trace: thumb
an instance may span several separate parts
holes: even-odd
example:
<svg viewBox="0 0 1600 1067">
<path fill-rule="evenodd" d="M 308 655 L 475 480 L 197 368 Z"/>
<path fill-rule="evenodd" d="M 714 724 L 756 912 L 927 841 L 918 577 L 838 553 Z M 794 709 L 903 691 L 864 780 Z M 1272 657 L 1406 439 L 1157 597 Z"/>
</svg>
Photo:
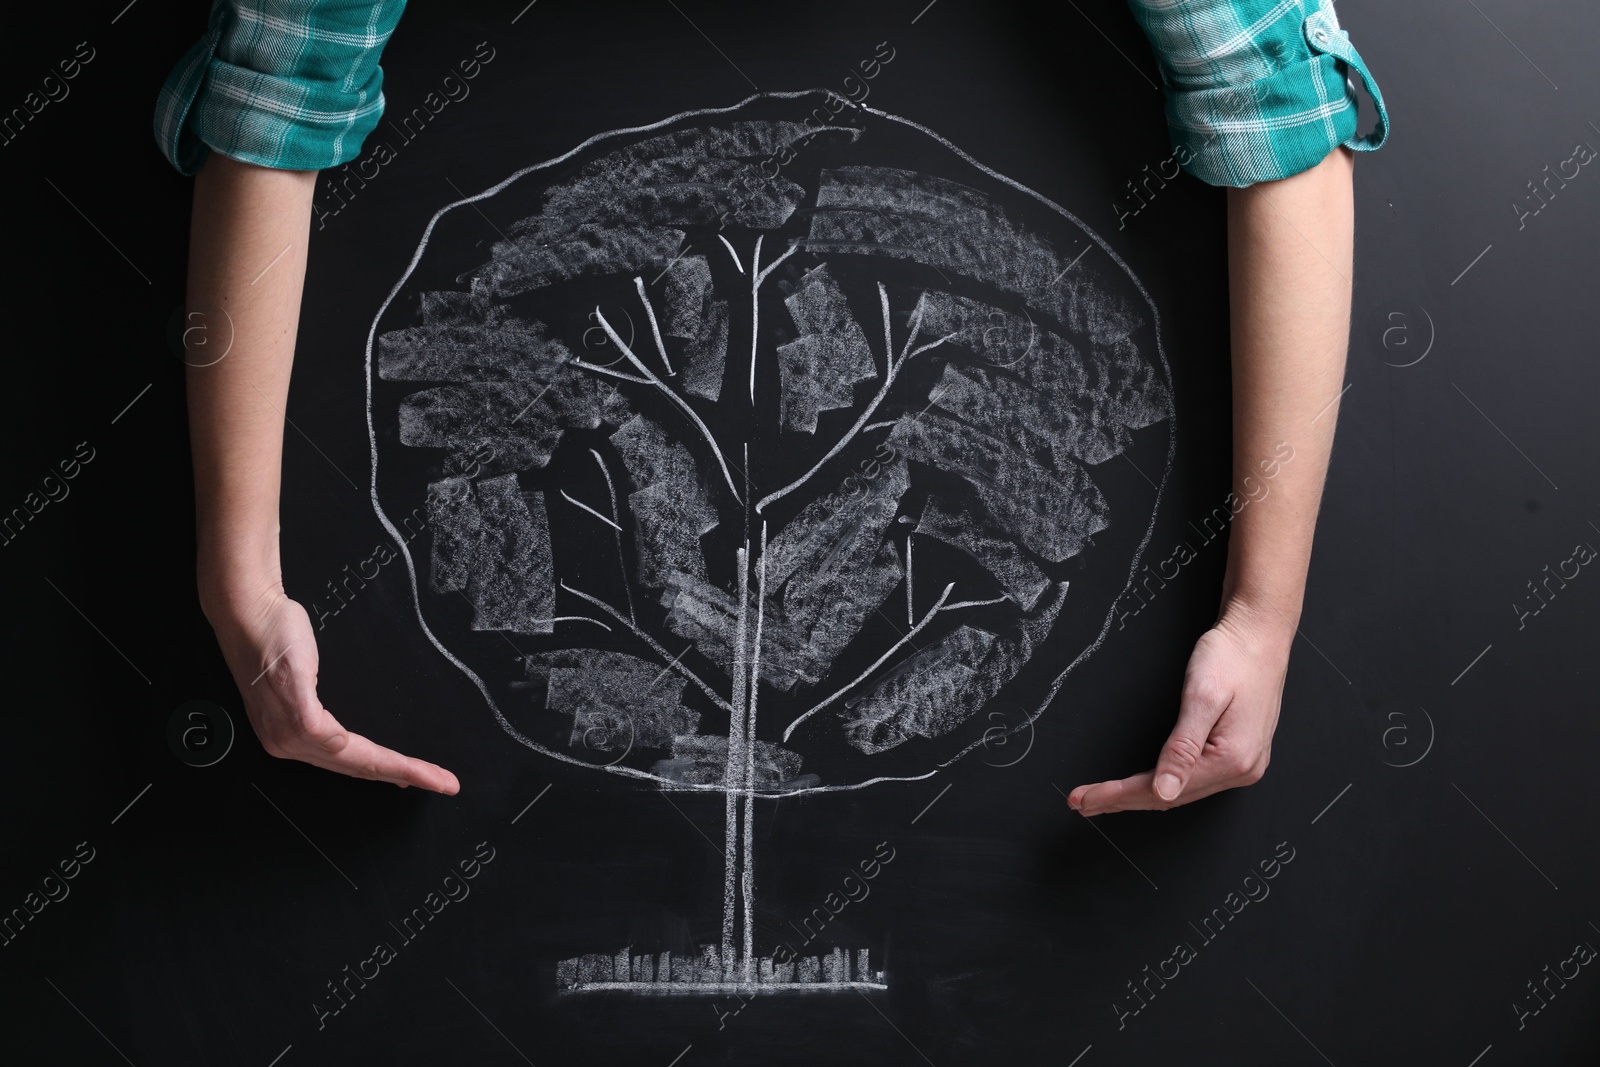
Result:
<svg viewBox="0 0 1600 1067">
<path fill-rule="evenodd" d="M 1213 728 L 1230 700 L 1230 694 L 1220 686 L 1191 683 L 1184 688 L 1176 725 L 1163 747 L 1157 762 L 1153 784 L 1154 793 L 1165 802 L 1175 800 L 1189 785 Z"/>
<path fill-rule="evenodd" d="M 305 740 L 331 755 L 338 756 L 351 742 L 351 736 L 331 712 L 318 701 L 314 701 L 314 708 L 302 729 Z"/>
</svg>

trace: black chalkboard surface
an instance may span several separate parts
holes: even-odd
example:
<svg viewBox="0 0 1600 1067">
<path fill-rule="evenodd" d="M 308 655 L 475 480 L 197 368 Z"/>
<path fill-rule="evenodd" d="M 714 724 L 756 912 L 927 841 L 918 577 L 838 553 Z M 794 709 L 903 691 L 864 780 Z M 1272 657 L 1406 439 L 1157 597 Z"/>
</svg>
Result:
<svg viewBox="0 0 1600 1067">
<path fill-rule="evenodd" d="M 1600 21 L 1580 6 L 1340 4 L 1395 119 L 1392 144 L 1359 160 L 1354 326 L 1339 433 L 1271 770 L 1261 784 L 1167 813 L 1079 819 L 1062 799 L 1074 785 L 1147 769 L 1171 726 L 1188 649 L 1214 617 L 1225 554 L 1229 429 L 1224 193 L 1162 171 L 1170 156 L 1149 48 L 1121 5 L 564 5 L 549 1 L 409 10 L 385 55 L 387 117 L 354 163 L 320 179 L 283 469 L 285 583 L 318 625 L 321 698 L 351 728 L 459 774 L 453 799 L 343 779 L 262 753 L 194 600 L 180 359 L 187 182 L 165 170 L 146 133 L 155 86 L 204 20 L 143 5 L 21 13 L 0 87 L 27 115 L 4 129 L 13 207 L 13 415 L 6 423 L 4 578 L 14 622 L 0 939 L 7 1063 L 1045 1064 L 1588 1063 L 1595 1059 L 1600 870 L 1591 854 L 1595 595 L 1584 575 L 1600 540 L 1590 332 L 1599 198 L 1585 173 L 1600 138 L 1600 84 L 1585 51 Z M 1190 558 L 1172 581 L 1135 583 L 1182 546 Z"/>
</svg>

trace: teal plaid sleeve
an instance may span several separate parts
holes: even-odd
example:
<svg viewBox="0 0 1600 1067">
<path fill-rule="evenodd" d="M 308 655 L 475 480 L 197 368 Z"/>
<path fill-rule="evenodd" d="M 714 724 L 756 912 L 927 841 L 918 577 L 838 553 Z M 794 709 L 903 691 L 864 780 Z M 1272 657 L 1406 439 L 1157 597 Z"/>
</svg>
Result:
<svg viewBox="0 0 1600 1067">
<path fill-rule="evenodd" d="M 1388 116 L 1380 90 L 1335 16 L 1332 0 L 1128 0 L 1156 53 L 1164 84 L 1167 120 L 1177 162 L 1192 174 L 1213 185 L 1241 186 L 1288 177 L 1314 166 L 1340 145 L 1367 152 L 1381 147 L 1388 135 Z M 1358 103 L 1348 78 L 1358 75 L 1377 108 L 1377 127 L 1365 136 L 1356 135 Z"/>
<path fill-rule="evenodd" d="M 405 0 L 214 0 L 206 35 L 181 58 L 160 91 L 154 121 L 155 135 L 164 155 L 181 173 L 194 174 L 211 148 L 237 160 L 281 169 L 312 170 L 336 166 L 355 157 L 383 112 L 379 57 L 403 10 Z"/>
</svg>

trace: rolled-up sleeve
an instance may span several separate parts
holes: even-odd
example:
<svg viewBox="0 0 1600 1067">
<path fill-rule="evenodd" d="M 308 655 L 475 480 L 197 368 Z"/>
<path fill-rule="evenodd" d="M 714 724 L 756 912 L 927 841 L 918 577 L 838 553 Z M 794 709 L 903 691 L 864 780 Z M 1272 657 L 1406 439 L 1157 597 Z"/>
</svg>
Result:
<svg viewBox="0 0 1600 1067">
<path fill-rule="evenodd" d="M 1337 19 L 1331 0 L 1129 0 L 1130 6 L 1154 48 L 1164 83 L 1167 121 L 1177 161 L 1190 173 L 1213 185 L 1238 187 L 1283 178 L 1311 168 L 1341 144 L 1357 151 L 1374 151 L 1388 139 L 1388 115 L 1380 90 Z M 1377 109 L 1377 125 L 1368 135 L 1357 135 L 1358 103 L 1350 77 L 1359 77 Z"/>
<path fill-rule="evenodd" d="M 241 0 L 214 0 L 206 34 L 175 66 L 159 93 L 153 129 L 163 154 L 182 174 L 194 174 L 210 149 L 242 161 L 281 169 L 312 170 L 337 166 L 354 158 L 383 112 L 381 53 L 402 12 L 405 0 L 274 0 L 270 3 Z"/>
</svg>

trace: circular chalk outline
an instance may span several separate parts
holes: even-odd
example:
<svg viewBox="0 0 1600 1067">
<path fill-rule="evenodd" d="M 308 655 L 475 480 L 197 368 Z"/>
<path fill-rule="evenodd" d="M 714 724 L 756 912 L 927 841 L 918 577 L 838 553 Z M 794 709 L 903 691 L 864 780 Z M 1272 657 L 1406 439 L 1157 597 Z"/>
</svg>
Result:
<svg viewBox="0 0 1600 1067">
<path fill-rule="evenodd" d="M 649 124 L 612 130 L 591 136 L 563 154 L 519 170 L 484 191 L 444 205 L 429 219 L 415 253 L 373 317 L 365 345 L 366 410 L 370 457 L 369 497 L 380 523 L 393 538 L 404 560 L 411 585 L 411 600 L 419 624 L 430 643 L 473 683 L 503 730 L 526 747 L 573 766 L 592 768 L 597 766 L 543 745 L 522 734 L 507 718 L 482 678 L 441 642 L 428 625 L 421 608 L 418 573 L 405 538 L 384 511 L 378 496 L 378 441 L 373 410 L 374 378 L 373 357 L 378 326 L 420 263 L 436 226 L 449 211 L 491 198 L 526 176 L 556 166 L 609 139 L 650 132 L 693 118 L 732 114 L 759 100 L 790 100 L 814 96 L 833 97 L 827 90 L 755 93 L 728 107 L 687 110 Z M 967 165 L 1055 211 L 1094 242 L 1129 279 L 1150 312 L 1157 360 L 1170 387 L 1173 375 L 1162 344 L 1159 312 L 1141 280 L 1103 238 L 1072 213 L 1041 194 L 983 164 L 934 131 L 918 122 L 847 101 L 853 109 L 913 129 L 934 140 Z M 1036 709 L 1014 731 L 1031 726 L 1051 704 L 1070 674 L 1104 644 L 1115 619 L 1118 602 L 1133 587 L 1143 555 L 1153 537 L 1162 499 L 1175 462 L 1178 432 L 1176 405 L 1168 413 L 1168 458 L 1150 508 L 1150 522 L 1133 554 L 1124 588 L 1112 599 L 1098 636 L 1077 654 L 1047 688 Z M 810 786 L 792 790 L 750 790 L 753 797 L 772 799 L 818 793 L 854 791 L 887 782 L 927 781 L 986 743 L 982 735 L 925 773 L 917 775 L 883 775 L 848 784 Z M 723 784 L 693 785 L 635 768 L 604 764 L 601 771 L 656 783 L 669 791 L 727 793 Z"/>
</svg>

